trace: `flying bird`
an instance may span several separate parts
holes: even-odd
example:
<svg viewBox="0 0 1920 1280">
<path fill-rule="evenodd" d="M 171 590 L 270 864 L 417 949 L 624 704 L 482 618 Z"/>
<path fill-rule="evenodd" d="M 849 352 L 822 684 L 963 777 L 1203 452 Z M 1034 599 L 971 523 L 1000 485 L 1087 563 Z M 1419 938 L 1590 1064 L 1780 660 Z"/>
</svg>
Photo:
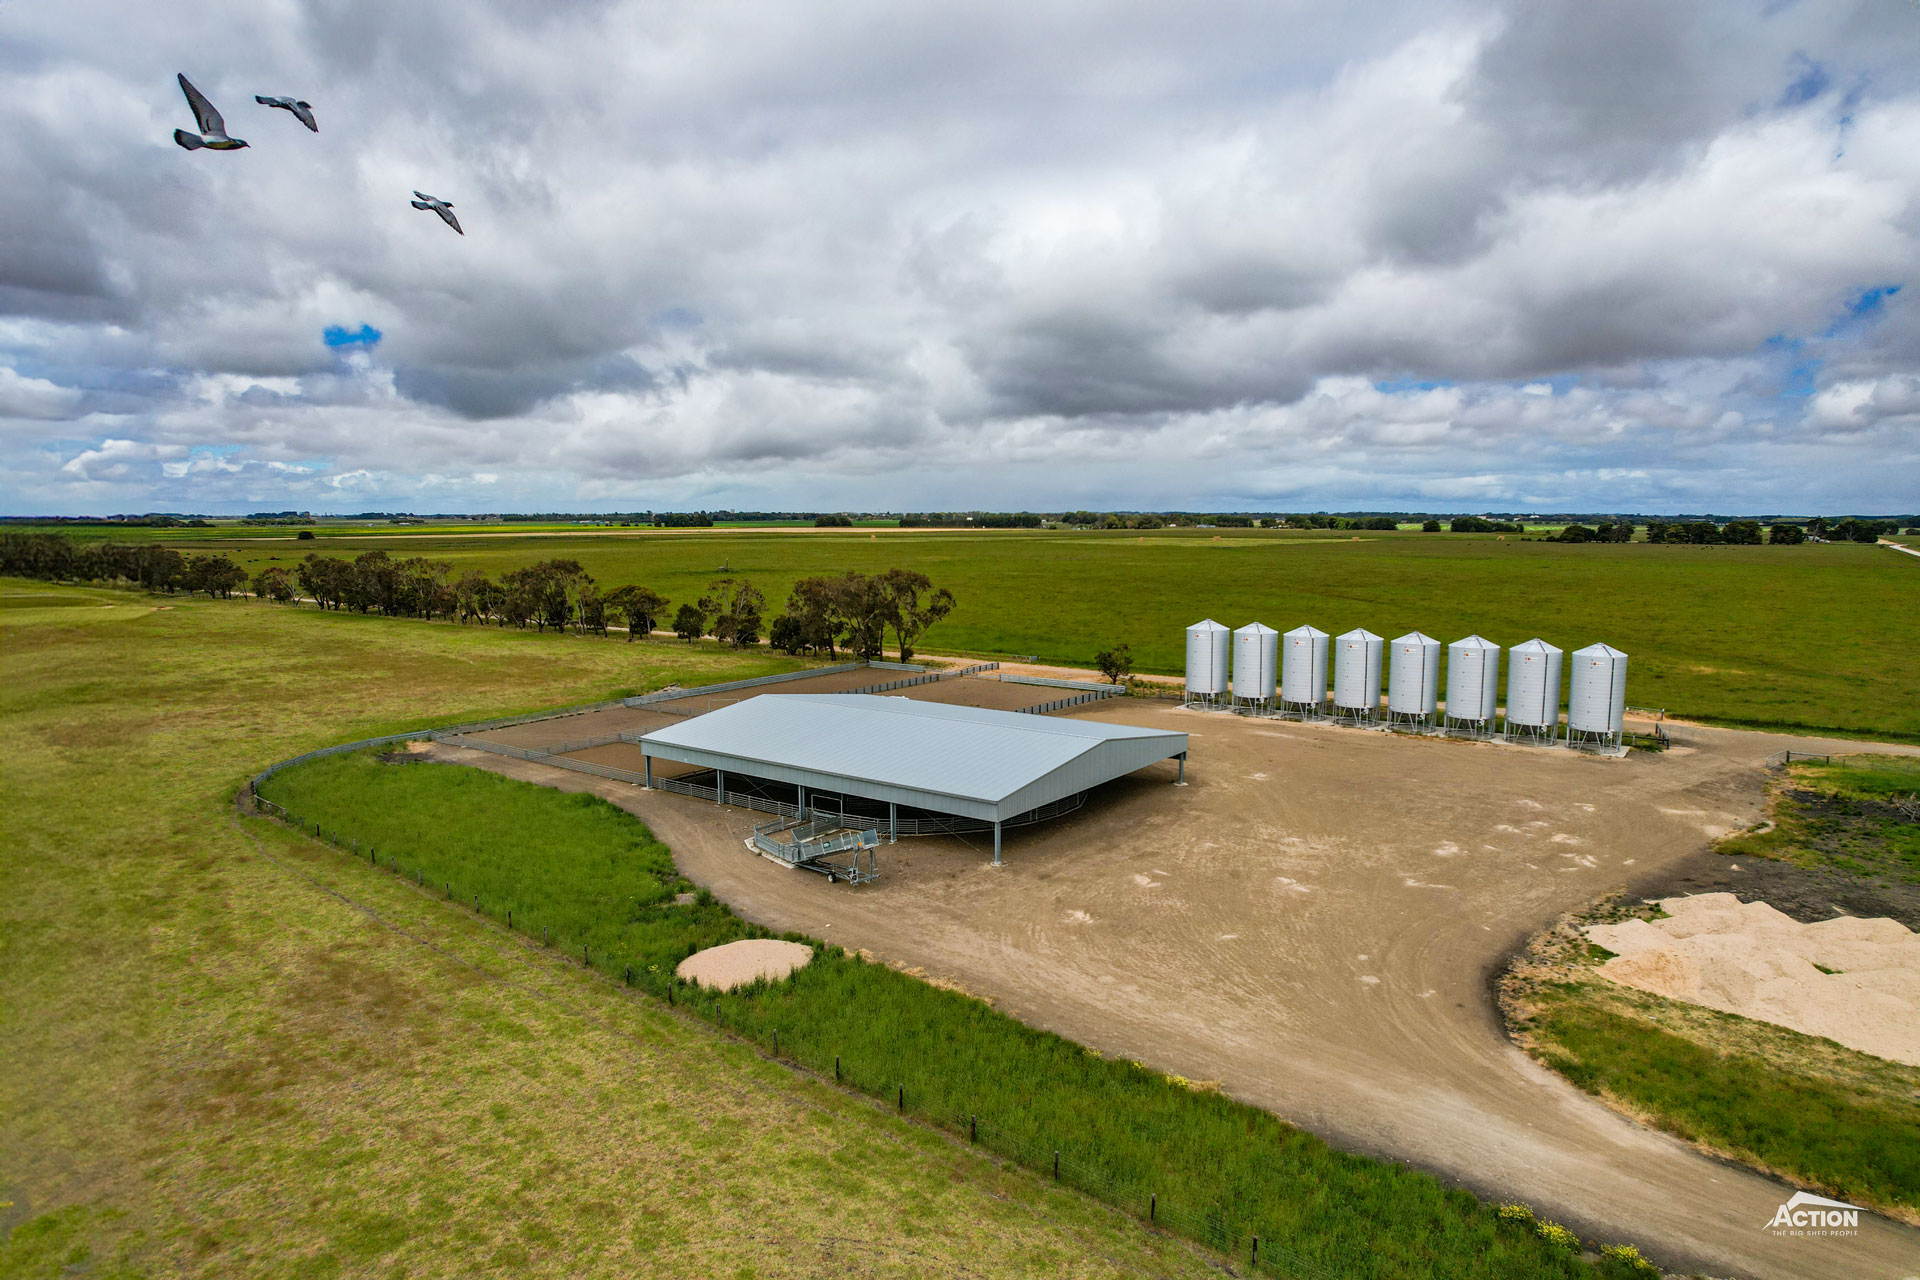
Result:
<svg viewBox="0 0 1920 1280">
<path fill-rule="evenodd" d="M 249 146 L 245 141 L 232 138 L 227 134 L 223 118 L 202 93 L 182 74 L 177 74 L 178 82 L 194 113 L 199 132 L 195 134 L 179 129 L 174 130 L 173 138 L 180 147 L 189 151 L 204 148 L 224 151 L 241 149 Z"/>
<path fill-rule="evenodd" d="M 455 215 L 451 211 L 453 207 L 451 203 L 425 194 L 416 190 L 413 194 L 415 198 L 411 203 L 414 208 L 422 210 L 433 210 L 456 232 L 465 235 Z"/>
<path fill-rule="evenodd" d="M 259 104 L 288 111 L 311 131 L 318 133 L 318 128 L 309 103 L 289 97 L 255 95 L 255 101 Z"/>
</svg>

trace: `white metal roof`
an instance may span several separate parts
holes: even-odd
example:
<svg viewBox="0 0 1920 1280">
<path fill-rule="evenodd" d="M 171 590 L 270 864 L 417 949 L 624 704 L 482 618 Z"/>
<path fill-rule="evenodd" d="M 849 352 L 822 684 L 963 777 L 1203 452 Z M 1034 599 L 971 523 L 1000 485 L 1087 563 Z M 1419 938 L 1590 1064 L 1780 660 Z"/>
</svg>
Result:
<svg viewBox="0 0 1920 1280">
<path fill-rule="evenodd" d="M 1186 733 L 918 701 L 902 697 L 849 694 L 765 694 L 644 735 L 639 743 L 647 755 L 741 774 L 989 820 L 1003 820 L 1187 751 Z"/>
</svg>

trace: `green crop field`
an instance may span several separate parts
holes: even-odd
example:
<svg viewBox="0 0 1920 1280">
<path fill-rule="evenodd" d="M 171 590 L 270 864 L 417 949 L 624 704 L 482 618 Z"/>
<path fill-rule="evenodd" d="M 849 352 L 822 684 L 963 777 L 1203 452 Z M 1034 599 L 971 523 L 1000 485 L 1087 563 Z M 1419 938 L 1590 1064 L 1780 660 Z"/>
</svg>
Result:
<svg viewBox="0 0 1920 1280">
<path fill-rule="evenodd" d="M 1920 740 L 1920 644 L 1920 561 L 1883 547 L 1845 544 L 1769 547 L 1562 544 L 1478 535 L 1166 530 L 1147 533 L 848 531 L 418 531 L 343 534 L 330 525 L 313 542 L 295 542 L 290 531 L 147 531 L 184 551 L 222 550 L 252 571 L 314 552 L 350 557 L 376 547 L 494 574 L 541 558 L 572 557 L 604 584 L 645 583 L 677 602 L 694 598 L 722 571 L 747 576 L 764 590 L 776 613 L 796 578 L 851 569 L 915 568 L 954 591 L 960 607 L 926 636 L 922 648 L 1088 665 L 1097 649 L 1130 643 L 1141 671 L 1179 672 L 1185 626 L 1207 615 L 1233 627 L 1256 619 L 1283 630 L 1308 622 L 1334 634 L 1362 626 L 1389 638 L 1417 628 L 1446 642 L 1476 632 L 1505 647 L 1537 635 L 1568 650 L 1602 639 L 1630 653 L 1629 702 L 1718 722 Z"/>
<path fill-rule="evenodd" d="M 1114 1211 L 800 1074 L 325 846 L 232 810 L 232 794 L 261 765 L 322 744 L 439 721 L 603 698 L 620 690 L 767 672 L 786 660 L 188 601 L 9 581 L 0 584 L 0 868 L 0 1276 L 659 1276 L 1216 1275 L 1217 1262 Z"/>
</svg>

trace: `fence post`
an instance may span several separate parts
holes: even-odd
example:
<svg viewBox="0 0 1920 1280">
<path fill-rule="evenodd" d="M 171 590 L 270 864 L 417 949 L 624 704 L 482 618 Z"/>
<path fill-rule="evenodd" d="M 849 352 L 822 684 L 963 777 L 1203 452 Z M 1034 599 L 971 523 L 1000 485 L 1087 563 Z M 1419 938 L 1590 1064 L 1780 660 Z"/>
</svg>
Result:
<svg viewBox="0 0 1920 1280">
<path fill-rule="evenodd" d="M 840 1083 L 841 1079 L 841 1060 L 839 1055 L 836 1055 L 834 1061 L 834 1076 L 836 1084 Z"/>
<path fill-rule="evenodd" d="M 898 1100 L 898 1111 L 904 1113 L 904 1084 L 899 1085 Z"/>
<path fill-rule="evenodd" d="M 583 943 L 583 965 L 590 967 L 590 957 L 587 945 Z"/>
<path fill-rule="evenodd" d="M 627 986 L 632 986 L 632 968 L 631 963 L 627 963 L 625 967 L 625 982 Z"/>
<path fill-rule="evenodd" d="M 667 983 L 667 996 L 670 1007 L 675 1004 L 675 995 L 676 977 L 670 976 Z"/>
<path fill-rule="evenodd" d="M 1150 1193 L 1149 1218 L 1150 1223 L 1154 1223 L 1157 1219 L 1157 1193 Z"/>
<path fill-rule="evenodd" d="M 506 914 L 506 923 L 508 928 L 512 929 L 512 911 L 509 907 Z"/>
<path fill-rule="evenodd" d="M 970 1143 L 977 1144 L 977 1115 L 969 1115 L 969 1129 Z"/>
<path fill-rule="evenodd" d="M 1250 1263 L 1250 1268 L 1257 1267 L 1259 1250 L 1259 1237 L 1256 1235 L 1252 1237 L 1252 1245 Z"/>
<path fill-rule="evenodd" d="M 773 1045 L 773 1055 L 778 1058 L 780 1054 L 779 1045 L 779 1034 L 777 1028 L 772 1031 Z"/>
<path fill-rule="evenodd" d="M 1060 1152 L 1056 1149 L 1053 1153 L 1053 1177 L 1056 1182 L 1059 1178 Z"/>
</svg>

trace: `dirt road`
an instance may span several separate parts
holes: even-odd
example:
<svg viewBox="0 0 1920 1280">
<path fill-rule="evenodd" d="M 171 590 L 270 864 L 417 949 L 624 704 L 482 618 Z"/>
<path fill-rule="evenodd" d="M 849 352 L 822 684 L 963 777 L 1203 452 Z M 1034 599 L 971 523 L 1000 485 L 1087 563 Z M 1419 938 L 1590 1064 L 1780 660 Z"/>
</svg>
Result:
<svg viewBox="0 0 1920 1280">
<path fill-rule="evenodd" d="M 1490 977 L 1531 930 L 1609 889 L 1654 878 L 1720 833 L 1756 820 L 1763 798 L 1761 759 L 1776 750 L 1859 750 L 1861 745 L 1671 724 L 1676 746 L 1665 755 L 1602 761 L 1563 751 L 1408 738 L 1335 727 L 1252 720 L 1129 701 L 1090 712 L 1096 718 L 1179 729 L 1191 734 L 1190 787 L 1174 788 L 1170 764 L 1109 785 L 1072 817 L 1009 834 L 1004 868 L 989 868 L 985 849 L 956 840 L 912 840 L 882 851 L 882 881 L 856 890 L 772 865 L 742 848 L 751 814 L 523 762 L 440 748 L 447 757 L 574 790 L 595 790 L 641 816 L 672 847 L 681 868 L 750 919 L 856 947 L 956 982 L 1034 1025 L 1192 1079 L 1209 1080 L 1342 1146 L 1423 1166 L 1484 1194 L 1526 1202 L 1591 1239 L 1633 1241 L 1663 1264 L 1727 1275 L 1890 1278 L 1920 1274 L 1920 1232 L 1865 1213 L 1855 1238 L 1777 1238 L 1765 1227 L 1790 1188 L 1712 1159 L 1607 1110 L 1510 1046 L 1490 994 Z"/>
</svg>

